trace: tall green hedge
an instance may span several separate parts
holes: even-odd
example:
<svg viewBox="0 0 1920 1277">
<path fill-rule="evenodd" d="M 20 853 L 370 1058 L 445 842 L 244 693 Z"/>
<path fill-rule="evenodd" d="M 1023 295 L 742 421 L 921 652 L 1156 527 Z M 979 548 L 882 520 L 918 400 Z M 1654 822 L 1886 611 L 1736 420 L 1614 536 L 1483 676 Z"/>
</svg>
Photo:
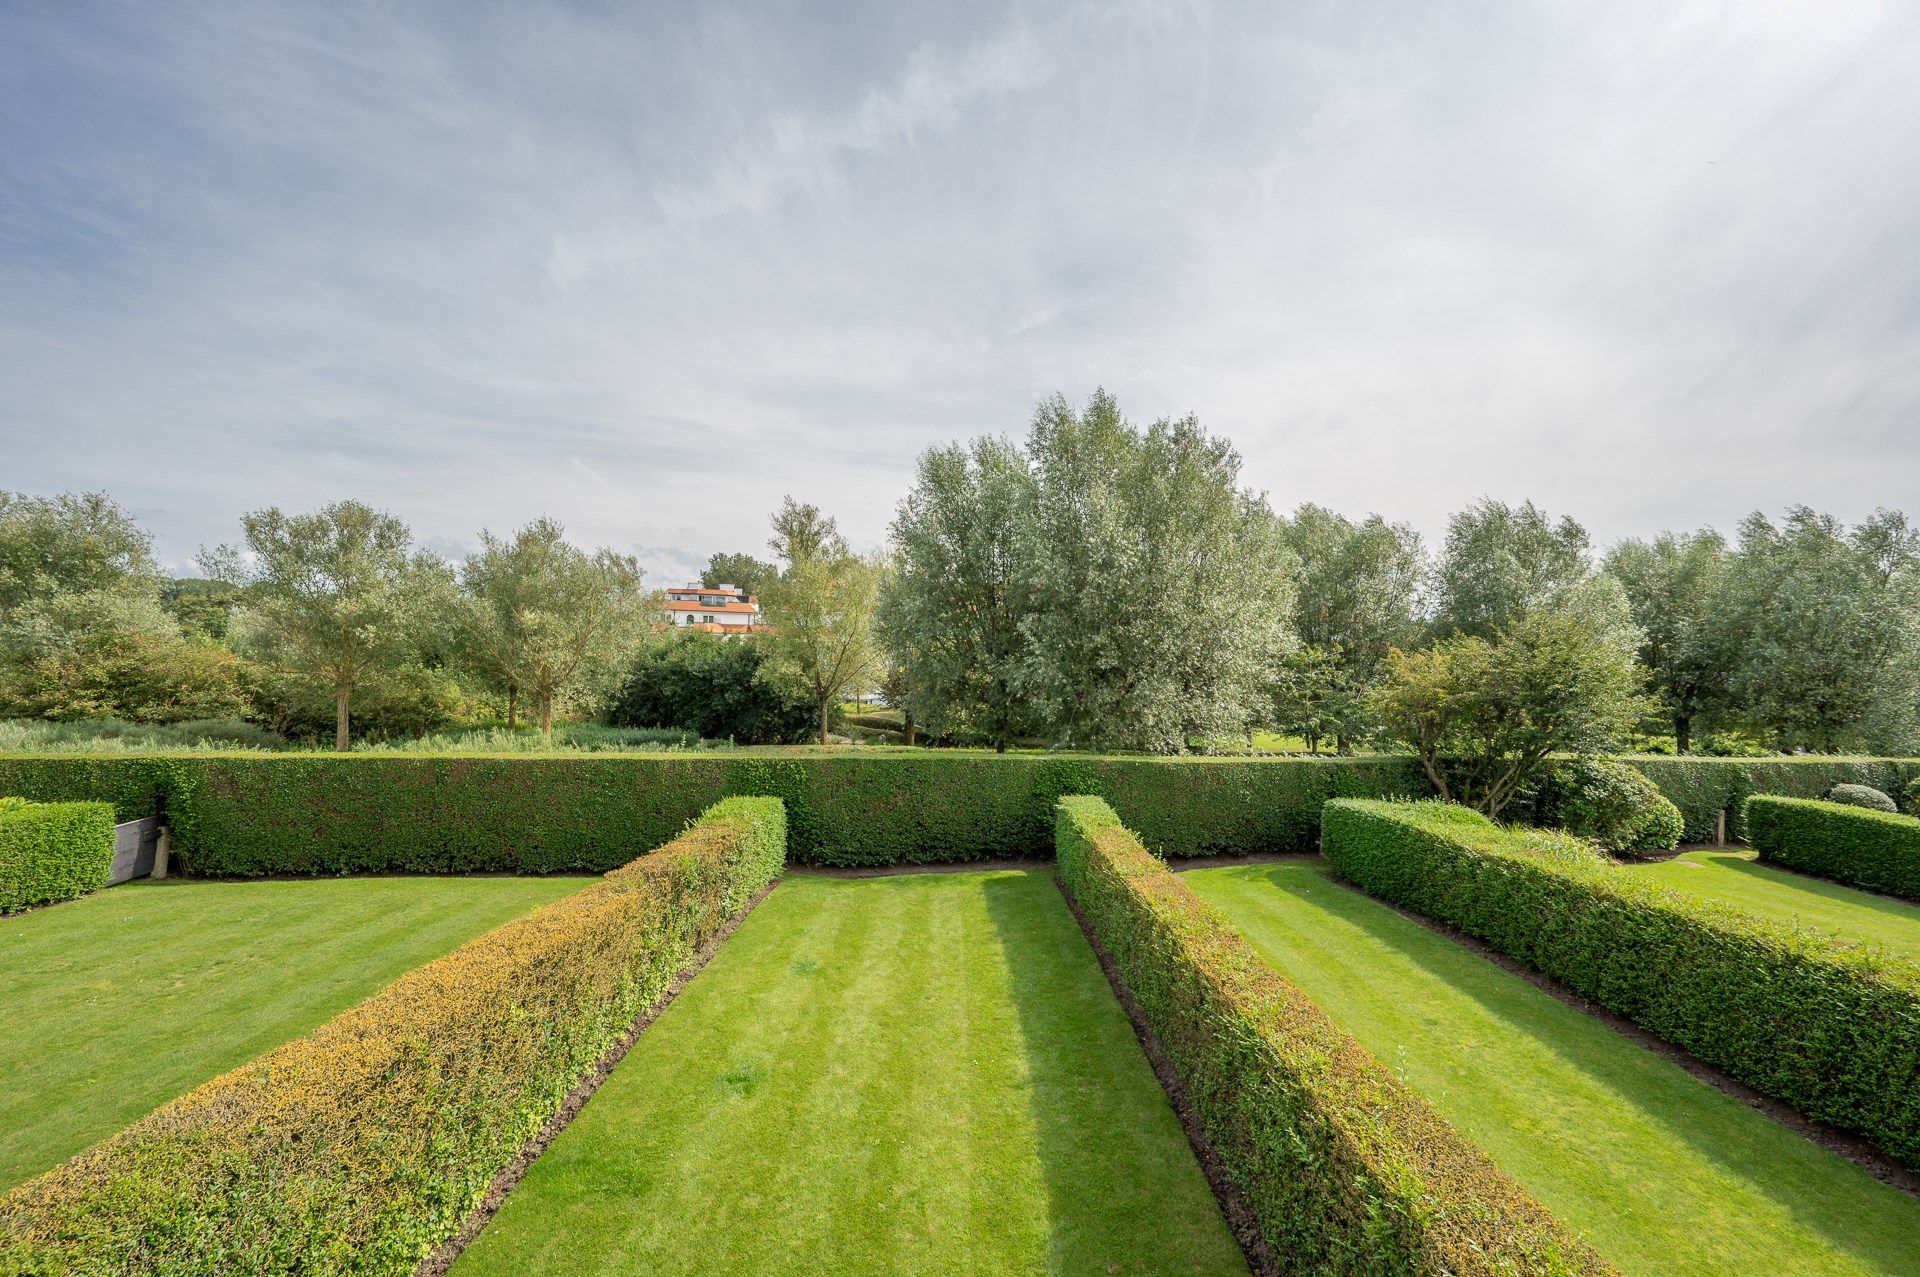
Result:
<svg viewBox="0 0 1920 1277">
<path fill-rule="evenodd" d="M 785 821 L 777 799 L 729 798 L 665 846 L 412 972 L 303 1037 L 206 1083 L 32 1181 L 0 1195 L 0 1272 L 15 1277 L 122 1274 L 187 1277 L 215 1274 L 408 1277 L 433 1248 L 454 1236 L 495 1179 L 703 944 L 782 869 Z"/>
<path fill-rule="evenodd" d="M 114 812 L 109 804 L 94 802 L 33 803 L 17 799 L 0 799 L 0 914 L 76 897 L 105 885 L 115 854 Z"/>
<path fill-rule="evenodd" d="M 1807 1115 L 1861 1134 L 1910 1167 L 1920 1167 L 1920 964 L 1776 924 L 1644 882 L 1560 835 L 1502 829 L 1474 813 L 1444 804 L 1335 800 L 1324 813 L 1324 848 L 1335 870 L 1370 893 L 1459 929 Z"/>
<path fill-rule="evenodd" d="M 1683 814 L 1686 841 L 1709 841 L 1715 836 L 1718 813 L 1727 811 L 1729 837 L 1745 839 L 1744 803 L 1753 794 L 1769 794 L 1816 799 L 1838 783 L 1865 784 L 1889 793 L 1900 793 L 1909 779 L 1920 775 L 1920 760 L 1819 757 L 1767 758 L 1717 758 L 1650 756 L 1624 756 L 1620 759 L 1644 773 Z"/>
<path fill-rule="evenodd" d="M 107 802 L 114 808 L 117 820 L 124 821 L 154 816 L 160 812 L 163 796 L 177 771 L 171 758 L 116 753 L 100 755 L 72 754 L 0 754 L 0 796 L 15 796 L 38 802 L 81 801 Z"/>
<path fill-rule="evenodd" d="M 727 794 L 772 794 L 788 804 L 793 859 L 804 864 L 875 865 L 1051 856 L 1052 804 L 1062 793 L 1106 793 L 1151 846 L 1169 856 L 1311 850 L 1317 845 L 1319 806 L 1327 797 L 1405 795 L 1426 792 L 1416 765 L 1400 758 L 1320 759 L 1127 758 L 879 750 L 814 755 L 739 753 L 657 755 L 481 756 L 186 754 L 151 760 L 146 774 L 165 788 L 175 854 L 189 873 L 211 875 L 604 870 L 671 836 L 710 803 Z M 81 759 L 0 757 L 0 792 L 27 771 L 42 787 L 126 784 L 130 774 Z"/>
<path fill-rule="evenodd" d="M 1106 802 L 1096 798 L 1065 797 L 1059 803 L 1056 834 L 1061 878 L 1163 1046 L 1231 1180 L 1249 1206 L 1269 1247 L 1289 1271 L 1360 1274 L 1566 1274 L 1611 1272 L 1592 1251 L 1257 954 L 1226 920 L 1142 847 Z"/>
<path fill-rule="evenodd" d="M 1920 819 L 1861 807 L 1817 800 L 1756 796 L 1748 800 L 1746 818 L 1749 839 L 1761 859 L 1868 890 L 1920 899 Z"/>
</svg>

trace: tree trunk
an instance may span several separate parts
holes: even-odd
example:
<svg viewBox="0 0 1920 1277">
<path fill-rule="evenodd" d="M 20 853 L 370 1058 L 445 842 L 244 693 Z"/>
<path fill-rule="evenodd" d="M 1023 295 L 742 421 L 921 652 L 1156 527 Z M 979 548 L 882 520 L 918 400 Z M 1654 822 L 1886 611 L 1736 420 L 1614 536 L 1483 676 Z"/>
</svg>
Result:
<svg viewBox="0 0 1920 1277">
<path fill-rule="evenodd" d="M 995 752 L 998 754 L 1004 754 L 1007 749 L 1007 742 L 1005 736 L 1002 735 L 995 738 Z"/>
<path fill-rule="evenodd" d="M 818 698 L 819 712 L 819 745 L 824 746 L 829 745 L 829 711 L 830 695 L 823 695 Z"/>
<path fill-rule="evenodd" d="M 518 690 L 517 683 L 510 683 L 508 687 L 508 726 L 510 731 L 517 728 L 517 710 Z"/>
<path fill-rule="evenodd" d="M 540 729 L 543 737 L 550 739 L 552 734 L 552 694 L 550 689 L 542 688 L 539 693 L 540 723 Z"/>
<path fill-rule="evenodd" d="M 350 718 L 349 704 L 350 694 L 348 689 L 336 688 L 336 734 L 335 749 L 341 753 L 349 750 Z"/>
<path fill-rule="evenodd" d="M 902 714 L 906 746 L 913 747 L 916 743 L 916 726 L 914 718 L 910 711 L 906 711 Z"/>
<path fill-rule="evenodd" d="M 1673 721 L 1675 732 L 1677 752 L 1684 755 L 1690 753 L 1690 731 L 1691 721 L 1690 716 L 1676 714 Z"/>
</svg>

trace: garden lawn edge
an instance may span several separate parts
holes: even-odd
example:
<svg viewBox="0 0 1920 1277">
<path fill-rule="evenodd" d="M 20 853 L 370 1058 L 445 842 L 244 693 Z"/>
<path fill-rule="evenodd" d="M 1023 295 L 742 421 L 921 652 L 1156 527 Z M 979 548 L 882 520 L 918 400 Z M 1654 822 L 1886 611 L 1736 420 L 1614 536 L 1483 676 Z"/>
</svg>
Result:
<svg viewBox="0 0 1920 1277">
<path fill-rule="evenodd" d="M 669 844 L 606 875 L 602 881 L 507 923 L 416 969 L 314 1032 L 207 1083 L 0 1199 L 0 1271 L 19 1277 L 74 1273 L 410 1274 L 435 1247 L 456 1233 L 504 1169 L 699 948 L 777 875 L 784 860 L 785 816 L 778 799 L 741 797 L 723 801 Z"/>
<path fill-rule="evenodd" d="M 1736 910 L 1645 883 L 1564 836 L 1504 829 L 1476 813 L 1447 804 L 1339 800 L 1328 803 L 1323 823 L 1326 856 L 1338 874 L 1373 895 L 1463 931 L 1811 1118 L 1862 1136 L 1909 1169 L 1920 1165 L 1920 965 L 1801 930 L 1775 925 Z"/>
<path fill-rule="evenodd" d="M 1255 1217 L 1270 1254 L 1293 1271 L 1354 1272 L 1596 1274 L 1613 1269 L 1265 962 L 1223 917 L 1147 851 L 1103 800 L 1070 795 L 1056 808 L 1060 877 L 1156 1035 L 1225 1168 Z"/>
</svg>

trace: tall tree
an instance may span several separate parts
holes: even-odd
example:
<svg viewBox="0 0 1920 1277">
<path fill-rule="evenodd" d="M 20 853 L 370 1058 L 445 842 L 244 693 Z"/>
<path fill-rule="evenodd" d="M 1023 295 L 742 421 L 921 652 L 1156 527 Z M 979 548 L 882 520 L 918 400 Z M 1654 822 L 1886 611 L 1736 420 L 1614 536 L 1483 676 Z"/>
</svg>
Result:
<svg viewBox="0 0 1920 1277">
<path fill-rule="evenodd" d="M 785 563 L 780 576 L 766 585 L 763 608 L 771 634 L 776 667 L 809 689 L 818 709 L 819 744 L 827 745 L 832 706 L 850 691 L 867 688 L 881 675 L 884 662 L 876 627 L 877 602 L 884 571 L 881 564 L 851 552 L 833 520 L 822 515 L 815 506 L 797 504 L 790 496 L 774 518 L 775 536 L 770 544 Z"/>
<path fill-rule="evenodd" d="M 902 708 L 939 734 L 984 736 L 1000 752 L 1029 726 L 1030 716 L 1019 682 L 1028 644 L 1022 630 L 1031 599 L 1024 546 L 1033 505 L 1033 480 L 1019 447 L 1006 438 L 986 437 L 929 450 L 920 458 L 915 486 L 901 502 L 892 528 L 896 566 L 879 608 L 882 633 L 908 700 Z"/>
<path fill-rule="evenodd" d="M 1037 409 L 1027 448 L 1034 475 L 1034 512 L 1022 550 L 1032 581 L 1032 608 L 1021 624 L 1029 645 L 1021 682 L 1057 740 L 1093 747 L 1132 747 L 1164 752 L 1184 750 L 1193 739 L 1239 736 L 1268 703 L 1274 667 L 1292 647 L 1293 560 L 1263 499 L 1238 487 L 1240 458 L 1227 442 L 1208 435 L 1193 417 L 1136 430 L 1124 419 L 1113 397 L 1099 390 L 1080 413 L 1058 395 Z"/>
<path fill-rule="evenodd" d="M 1726 625 L 1738 637 L 1737 662 L 1729 673 L 1740 709 L 1775 735 L 1777 745 L 1830 752 L 1850 748 L 1910 750 L 1916 734 L 1916 686 L 1920 684 L 1920 559 L 1905 517 L 1884 511 L 1852 531 L 1834 517 L 1796 505 L 1778 526 L 1757 512 L 1740 524 L 1737 552 L 1728 572 Z"/>
<path fill-rule="evenodd" d="M 1652 688 L 1673 731 L 1679 753 L 1691 752 L 1695 727 L 1725 712 L 1729 704 L 1728 666 L 1734 655 L 1724 594 L 1731 557 L 1724 538 L 1710 529 L 1682 536 L 1664 532 L 1650 541 L 1626 540 L 1607 554 L 1603 570 L 1623 586 L 1633 620 L 1645 636 L 1638 654 L 1651 673 Z"/>
<path fill-rule="evenodd" d="M 150 536 L 138 526 L 132 515 L 103 493 L 63 493 L 51 498 L 0 490 L 0 616 L 39 598 L 103 591 L 147 595 L 156 592 L 162 580 L 152 555 Z"/>
<path fill-rule="evenodd" d="M 716 553 L 711 556 L 701 576 L 701 584 L 710 589 L 727 583 L 744 590 L 750 598 L 758 598 L 766 582 L 776 575 L 778 570 L 776 566 L 744 553 Z"/>
<path fill-rule="evenodd" d="M 567 542 L 560 522 L 542 517 L 518 531 L 510 541 L 482 532 L 482 549 L 462 564 L 460 582 L 473 602 L 468 647 L 473 665 L 508 696 L 511 724 L 521 690 L 534 696 L 542 734 L 551 736 L 554 706 L 600 678 L 610 678 L 638 641 L 647 611 L 636 560 L 604 549 L 591 554 Z"/>
<path fill-rule="evenodd" d="M 1486 499 L 1452 517 L 1436 578 L 1436 629 L 1440 635 L 1471 634 L 1486 637 L 1517 621 L 1525 611 L 1588 576 L 1589 535 L 1571 517 L 1553 521 L 1529 501 L 1515 508 L 1491 499 Z"/>
<path fill-rule="evenodd" d="M 335 705 L 335 748 L 344 751 L 349 747 L 351 702 L 357 689 L 395 673 L 416 651 L 423 622 L 434 616 L 450 576 L 444 564 L 432 555 L 412 552 L 410 531 L 403 521 L 355 501 L 342 501 L 312 514 L 289 516 L 271 507 L 242 516 L 248 558 L 229 545 L 203 554 L 201 564 L 210 577 L 247 587 L 247 607 L 236 620 L 242 643 L 270 663 L 316 678 L 331 690 Z"/>
</svg>

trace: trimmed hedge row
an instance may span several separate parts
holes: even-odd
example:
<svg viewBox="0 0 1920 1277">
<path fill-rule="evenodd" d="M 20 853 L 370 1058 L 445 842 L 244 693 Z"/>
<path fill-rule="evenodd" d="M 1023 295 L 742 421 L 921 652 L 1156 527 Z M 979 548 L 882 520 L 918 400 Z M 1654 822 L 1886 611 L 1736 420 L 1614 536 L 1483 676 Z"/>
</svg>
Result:
<svg viewBox="0 0 1920 1277">
<path fill-rule="evenodd" d="M 0 793 L 28 771 L 43 791 L 126 788 L 137 781 L 165 787 L 174 855 L 187 873 L 212 876 L 386 872 L 551 872 L 607 869 L 666 839 L 706 806 L 728 794 L 770 794 L 786 800 L 794 861 L 830 865 L 875 865 L 1051 856 L 1052 804 L 1065 793 L 1106 793 L 1155 850 L 1175 856 L 1315 849 L 1320 805 L 1327 797 L 1404 795 L 1427 792 L 1416 763 L 1396 758 L 1293 760 L 1098 757 L 863 750 L 810 756 L 758 754 L 527 757 L 204 753 L 146 760 L 142 771 L 130 760 L 0 757 Z"/>
<path fill-rule="evenodd" d="M 1772 758 L 1713 758 L 1654 756 L 1624 756 L 1620 758 L 1651 779 L 1666 798 L 1678 807 L 1685 823 L 1685 841 L 1710 841 L 1715 835 L 1718 812 L 1727 811 L 1729 837 L 1745 839 L 1744 803 L 1755 793 L 1807 798 L 1821 797 L 1836 783 L 1865 784 L 1892 794 L 1901 792 L 1909 779 L 1920 776 L 1920 760 L 1816 757 Z"/>
<path fill-rule="evenodd" d="M 1058 805 L 1056 832 L 1060 876 L 1158 1037 L 1227 1170 L 1257 1219 L 1262 1236 L 1288 1271 L 1332 1273 L 1600 1273 L 1613 1271 L 1536 1201 L 1261 958 L 1224 918 L 1147 852 L 1107 803 L 1095 797 L 1064 797 Z"/>
<path fill-rule="evenodd" d="M 0 1198 L 0 1272 L 38 1277 L 74 1273 L 410 1274 L 425 1255 L 456 1232 L 498 1174 L 699 947 L 781 870 L 785 816 L 777 799 L 735 798 L 717 805 L 681 837 L 586 888 L 486 934 L 412 972 L 314 1032 L 198 1088 L 68 1162 Z"/>
<path fill-rule="evenodd" d="M 1760 859 L 1872 891 L 1920 899 L 1920 820 L 1857 806 L 1814 800 L 1756 796 L 1748 800 L 1746 818 L 1749 839 Z"/>
<path fill-rule="evenodd" d="M 1783 926 L 1645 882 L 1560 835 L 1502 829 L 1473 812 L 1441 804 L 1338 800 L 1326 805 L 1323 848 L 1336 871 L 1368 892 L 1459 929 L 1801 1112 L 1864 1136 L 1909 1167 L 1920 1167 L 1920 964 Z"/>
<path fill-rule="evenodd" d="M 105 885 L 115 854 L 114 810 L 109 804 L 97 802 L 32 803 L 19 798 L 0 798 L 0 914 L 76 897 Z"/>
</svg>

